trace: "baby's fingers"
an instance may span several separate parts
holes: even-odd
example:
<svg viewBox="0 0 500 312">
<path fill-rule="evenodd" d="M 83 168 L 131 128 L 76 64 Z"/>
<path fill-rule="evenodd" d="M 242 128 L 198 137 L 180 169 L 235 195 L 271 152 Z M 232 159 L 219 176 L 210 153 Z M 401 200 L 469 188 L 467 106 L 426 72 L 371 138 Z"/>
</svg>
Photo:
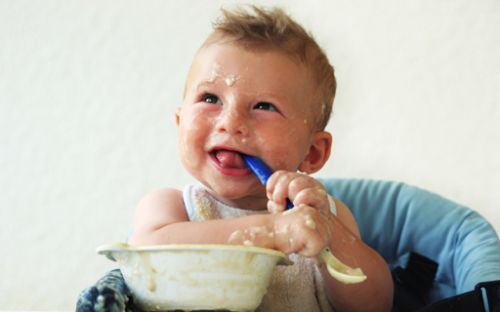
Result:
<svg viewBox="0 0 500 312">
<path fill-rule="evenodd" d="M 279 206 L 286 207 L 286 200 L 289 196 L 288 191 L 288 187 L 290 183 L 295 177 L 296 173 L 281 170 L 275 172 L 269 179 L 266 185 L 267 193 L 267 197 L 277 205 Z"/>
<path fill-rule="evenodd" d="M 330 211 L 328 197 L 327 193 L 323 188 L 319 188 L 315 187 L 316 188 L 306 188 L 301 190 L 298 194 L 294 195 L 294 200 L 293 202 L 295 206 L 305 205 L 316 208 L 320 211 L 325 213 Z"/>
<path fill-rule="evenodd" d="M 302 204 L 310 206 L 320 210 L 328 210 L 328 199 L 327 194 L 322 185 L 313 178 L 303 174 L 292 172 L 282 171 L 278 171 L 271 176 L 266 186 L 267 190 L 267 197 L 275 203 L 270 205 L 275 207 L 274 211 L 278 211 L 282 210 L 281 207 L 286 207 L 286 199 L 289 198 L 293 203 L 295 207 Z"/>
<path fill-rule="evenodd" d="M 267 209 L 270 213 L 274 214 L 282 212 L 287 209 L 286 204 L 285 205 L 278 203 L 277 203 L 272 200 L 268 200 L 267 205 Z"/>
</svg>

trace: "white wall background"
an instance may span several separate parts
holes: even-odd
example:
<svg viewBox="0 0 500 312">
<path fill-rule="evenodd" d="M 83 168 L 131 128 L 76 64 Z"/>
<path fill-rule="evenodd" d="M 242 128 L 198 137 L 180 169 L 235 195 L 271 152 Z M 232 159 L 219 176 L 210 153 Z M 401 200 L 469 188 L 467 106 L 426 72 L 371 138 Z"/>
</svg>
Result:
<svg viewBox="0 0 500 312">
<path fill-rule="evenodd" d="M 192 180 L 181 168 L 176 152 L 176 135 L 173 113 L 181 101 L 181 90 L 192 55 L 207 33 L 220 5 L 229 1 L 132 1 L 0 0 L 0 246 L 0 309 L 73 310 L 78 293 L 115 265 L 94 252 L 99 244 L 124 240 L 135 205 L 142 195 L 163 185 L 180 187 Z M 317 37 L 335 64 L 339 86 L 333 119 L 329 127 L 335 136 L 334 157 L 320 175 L 324 177 L 358 177 L 404 181 L 433 191 L 478 210 L 500 230 L 500 97 L 500 2 L 496 0 L 346 1 L 269 1 L 260 3 L 282 5 Z"/>
</svg>

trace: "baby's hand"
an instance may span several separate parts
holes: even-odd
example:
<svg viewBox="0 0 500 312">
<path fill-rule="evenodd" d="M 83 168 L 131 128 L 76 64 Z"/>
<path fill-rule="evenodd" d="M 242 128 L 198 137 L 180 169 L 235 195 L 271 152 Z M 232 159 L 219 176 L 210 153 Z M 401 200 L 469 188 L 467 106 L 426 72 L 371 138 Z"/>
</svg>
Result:
<svg viewBox="0 0 500 312">
<path fill-rule="evenodd" d="M 297 253 L 307 257 L 317 256 L 323 248 L 327 247 L 331 241 L 333 230 L 333 224 L 332 220 L 333 216 L 330 212 L 324 212 L 307 205 L 299 205 L 290 210 L 280 213 L 274 214 L 274 248 L 279 250 L 287 254 L 293 253 Z"/>
<path fill-rule="evenodd" d="M 286 253 L 297 253 L 307 256 L 315 256 L 325 247 L 329 244 L 331 238 L 332 228 L 332 220 L 333 216 L 330 211 L 328 195 L 322 184 L 316 180 L 306 175 L 293 172 L 281 171 L 277 171 L 270 178 L 267 183 L 268 209 L 271 213 L 277 214 L 274 225 L 275 242 L 276 248 Z M 283 212 L 286 208 L 286 198 L 291 200 L 294 206 L 292 210 Z"/>
<path fill-rule="evenodd" d="M 296 253 L 309 257 L 317 256 L 323 248 L 329 245 L 333 231 L 333 215 L 330 211 L 330 207 L 328 195 L 322 184 L 307 175 L 284 171 L 276 171 L 269 179 L 266 184 L 268 201 L 268 209 L 271 213 L 271 222 L 266 226 L 254 226 L 233 232 L 230 236 L 228 242 L 234 244 L 252 245 L 276 249 L 288 254 Z M 295 208 L 285 211 L 287 198 L 292 201 Z"/>
<path fill-rule="evenodd" d="M 286 208 L 286 198 L 290 199 L 294 206 L 306 205 L 315 208 L 320 211 L 325 213 L 330 211 L 329 204 L 328 195 L 322 184 L 310 176 L 294 172 L 282 171 L 277 171 L 268 179 L 266 186 L 268 201 L 268 208 L 269 212 L 274 213 L 283 212 Z"/>
</svg>

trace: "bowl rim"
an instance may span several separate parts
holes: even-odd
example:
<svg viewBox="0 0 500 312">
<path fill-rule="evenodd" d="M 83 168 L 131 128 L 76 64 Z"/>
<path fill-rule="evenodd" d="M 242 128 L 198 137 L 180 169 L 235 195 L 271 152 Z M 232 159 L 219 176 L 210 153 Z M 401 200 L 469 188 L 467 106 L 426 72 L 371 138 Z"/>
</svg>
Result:
<svg viewBox="0 0 500 312">
<path fill-rule="evenodd" d="M 287 255 L 280 251 L 272 249 L 254 246 L 250 246 L 229 244 L 191 244 L 187 243 L 179 244 L 144 245 L 129 245 L 128 243 L 121 242 L 117 243 L 114 243 L 102 245 L 96 248 L 96 252 L 101 255 L 105 256 L 112 261 L 117 261 L 112 255 L 113 252 L 150 252 L 173 251 L 188 251 L 192 250 L 199 251 L 219 250 L 226 251 L 241 251 L 274 256 L 279 257 L 278 264 L 290 264 L 290 261 Z"/>
</svg>

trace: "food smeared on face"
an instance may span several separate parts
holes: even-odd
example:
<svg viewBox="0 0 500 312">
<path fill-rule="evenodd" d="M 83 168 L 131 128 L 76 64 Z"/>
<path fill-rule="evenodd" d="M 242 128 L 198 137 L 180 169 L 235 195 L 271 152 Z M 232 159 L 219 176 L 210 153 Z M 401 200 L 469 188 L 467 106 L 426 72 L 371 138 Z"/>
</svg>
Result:
<svg viewBox="0 0 500 312">
<path fill-rule="evenodd" d="M 215 82 L 217 78 L 222 78 L 225 83 L 225 84 L 229 87 L 233 86 L 234 84 L 239 78 L 237 75 L 233 74 L 228 74 L 222 73 L 222 71 L 220 65 L 216 63 L 216 64 L 213 65 L 210 77 L 207 81 L 208 82 L 213 83 Z"/>
</svg>

